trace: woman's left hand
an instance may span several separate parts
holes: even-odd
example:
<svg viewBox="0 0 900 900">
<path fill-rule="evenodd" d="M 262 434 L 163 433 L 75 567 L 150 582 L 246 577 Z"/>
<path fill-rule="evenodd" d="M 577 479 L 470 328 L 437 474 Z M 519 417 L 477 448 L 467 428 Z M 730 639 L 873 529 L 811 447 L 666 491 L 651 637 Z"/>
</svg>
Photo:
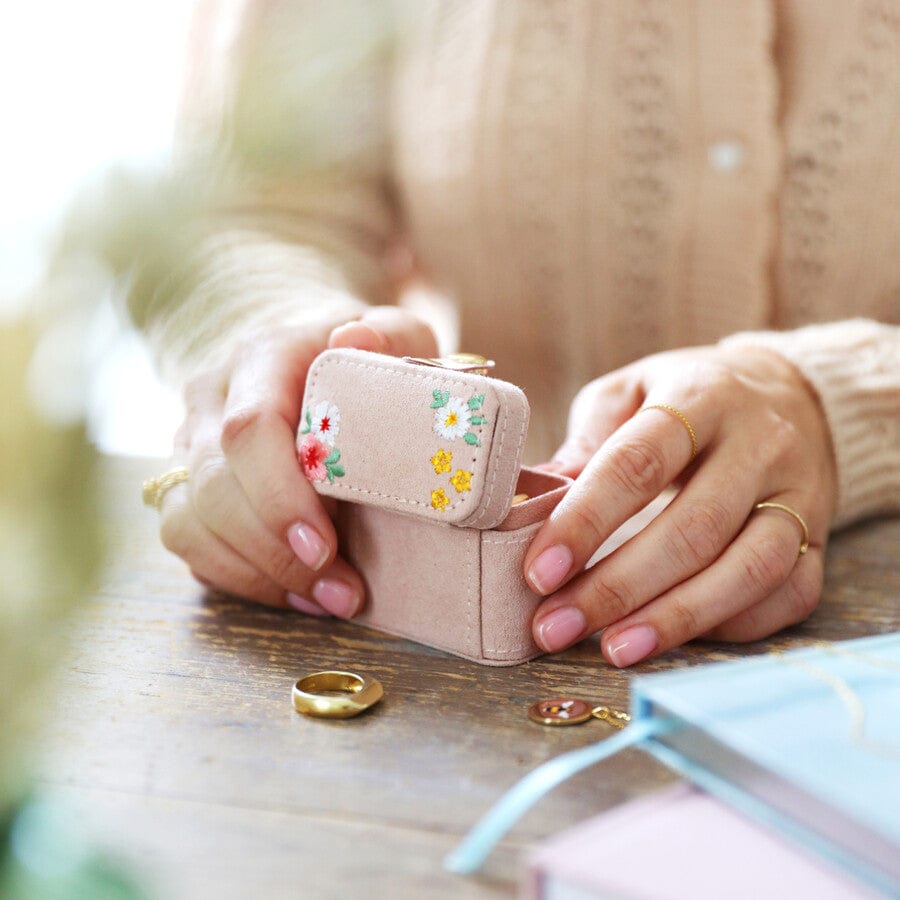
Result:
<svg viewBox="0 0 900 900">
<path fill-rule="evenodd" d="M 822 588 L 824 548 L 836 500 L 836 477 L 829 429 L 815 393 L 793 365 L 772 351 L 742 346 L 715 346 L 674 351 L 648 357 L 586 385 L 572 406 L 568 437 L 547 468 L 576 478 L 575 484 L 534 538 L 525 560 L 525 575 L 536 592 L 546 596 L 533 618 L 533 636 L 543 649 L 556 652 L 602 629 L 601 650 L 612 665 L 627 666 L 701 636 L 719 640 L 744 641 L 762 638 L 808 617 L 817 604 Z M 674 500 L 641 532 L 589 570 L 583 566 L 615 530 L 673 483 L 680 489 Z M 777 508 L 754 509 L 759 502 L 783 504 L 801 516 L 809 530 L 809 551 L 802 555 L 803 526 L 792 514 Z"/>
</svg>

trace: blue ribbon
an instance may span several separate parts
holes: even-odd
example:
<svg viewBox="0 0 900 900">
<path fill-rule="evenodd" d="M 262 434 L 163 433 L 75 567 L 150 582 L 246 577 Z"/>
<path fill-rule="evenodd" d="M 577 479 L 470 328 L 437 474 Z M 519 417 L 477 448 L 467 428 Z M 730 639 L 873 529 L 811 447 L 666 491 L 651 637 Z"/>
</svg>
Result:
<svg viewBox="0 0 900 900">
<path fill-rule="evenodd" d="M 478 871 L 486 858 L 501 839 L 532 806 L 554 787 L 582 770 L 623 750 L 675 729 L 679 723 L 669 719 L 645 719 L 631 724 L 619 733 L 598 743 L 561 755 L 541 765 L 520 780 L 488 811 L 444 860 L 444 868 L 454 873 L 469 874 Z"/>
</svg>

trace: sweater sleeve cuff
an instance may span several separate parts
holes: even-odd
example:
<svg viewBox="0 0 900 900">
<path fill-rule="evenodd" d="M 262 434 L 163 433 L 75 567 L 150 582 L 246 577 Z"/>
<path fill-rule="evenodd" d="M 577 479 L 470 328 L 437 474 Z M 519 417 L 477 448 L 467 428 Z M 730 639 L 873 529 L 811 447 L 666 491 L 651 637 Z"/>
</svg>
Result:
<svg viewBox="0 0 900 900">
<path fill-rule="evenodd" d="M 322 253 L 310 247 L 293 245 L 236 232 L 211 237 L 196 255 L 189 273 L 176 273 L 167 283 L 153 286 L 155 297 L 144 303 L 148 311 L 143 323 L 163 378 L 174 383 L 182 382 L 198 371 L 223 363 L 238 344 L 260 328 L 305 325 L 311 328 L 330 328 L 359 316 L 367 308 L 357 284 L 351 284 Z M 373 287 L 367 299 L 381 300 Z"/>
<path fill-rule="evenodd" d="M 858 319 L 806 327 L 789 332 L 749 332 L 733 335 L 721 342 L 725 346 L 756 346 L 776 351 L 799 369 L 818 395 L 830 428 L 836 461 L 838 481 L 838 502 L 832 527 L 837 528 L 863 518 L 882 513 L 900 512 L 900 327 L 880 324 L 869 320 Z"/>
</svg>

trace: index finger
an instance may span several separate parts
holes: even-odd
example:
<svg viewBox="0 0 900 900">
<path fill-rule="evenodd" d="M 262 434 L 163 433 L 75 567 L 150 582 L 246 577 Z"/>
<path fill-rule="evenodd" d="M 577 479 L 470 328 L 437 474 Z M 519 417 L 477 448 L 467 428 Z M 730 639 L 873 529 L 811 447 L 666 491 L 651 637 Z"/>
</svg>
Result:
<svg viewBox="0 0 900 900">
<path fill-rule="evenodd" d="M 534 538 L 525 559 L 526 577 L 536 592 L 542 595 L 550 594 L 580 572 L 593 554 L 619 526 L 645 507 L 670 485 L 693 459 L 696 447 L 704 447 L 711 437 L 713 424 L 698 403 L 672 407 L 680 416 L 658 406 L 648 396 L 648 402 L 630 419 L 614 432 L 595 454 L 569 491 Z M 682 419 L 694 424 L 689 430 Z"/>
</svg>

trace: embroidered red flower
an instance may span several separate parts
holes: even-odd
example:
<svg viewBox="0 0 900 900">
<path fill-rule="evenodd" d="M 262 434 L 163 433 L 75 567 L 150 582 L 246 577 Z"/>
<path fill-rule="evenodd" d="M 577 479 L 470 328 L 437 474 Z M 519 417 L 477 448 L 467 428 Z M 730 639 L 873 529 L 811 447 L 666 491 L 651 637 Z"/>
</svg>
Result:
<svg viewBox="0 0 900 900">
<path fill-rule="evenodd" d="M 301 442 L 298 448 L 298 456 L 305 475 L 311 481 L 324 481 L 329 475 L 325 462 L 329 454 L 329 450 L 315 437 L 311 434 L 307 434 Z"/>
<path fill-rule="evenodd" d="M 340 414 L 338 408 L 326 400 L 317 404 L 314 410 L 307 408 L 303 417 L 303 425 L 297 438 L 303 436 L 298 445 L 297 451 L 300 462 L 306 477 L 311 481 L 327 481 L 331 483 L 345 475 L 345 470 L 341 462 L 341 451 L 333 445 L 340 428 Z"/>
</svg>

